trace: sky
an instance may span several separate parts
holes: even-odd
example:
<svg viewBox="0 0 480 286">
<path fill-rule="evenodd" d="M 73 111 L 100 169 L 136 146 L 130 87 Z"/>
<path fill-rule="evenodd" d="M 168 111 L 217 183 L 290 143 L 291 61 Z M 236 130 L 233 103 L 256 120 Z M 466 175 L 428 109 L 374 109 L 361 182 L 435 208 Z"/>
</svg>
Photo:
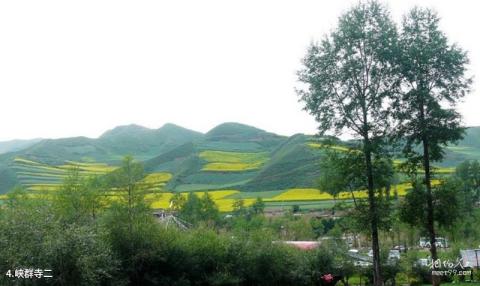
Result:
<svg viewBox="0 0 480 286">
<path fill-rule="evenodd" d="M 315 134 L 317 125 L 313 118 L 303 110 L 294 89 L 298 85 L 296 71 L 301 68 L 301 61 L 309 44 L 334 29 L 339 16 L 357 1 L 248 1 L 202 0 L 182 1 L 98 1 L 21 1 L 0 1 L 0 140 L 36 138 L 55 138 L 77 136 L 97 137 L 115 126 L 135 123 L 151 128 L 158 128 L 169 122 L 204 133 L 222 122 L 239 122 L 284 135 L 299 133 Z M 469 52 L 470 61 L 469 74 L 478 75 L 480 70 L 479 1 L 458 0 L 454 1 L 404 0 L 386 2 L 398 24 L 403 14 L 415 5 L 435 8 L 442 19 L 440 26 L 450 40 Z M 480 126 L 478 79 L 473 86 L 473 92 L 458 106 L 467 126 Z"/>
</svg>

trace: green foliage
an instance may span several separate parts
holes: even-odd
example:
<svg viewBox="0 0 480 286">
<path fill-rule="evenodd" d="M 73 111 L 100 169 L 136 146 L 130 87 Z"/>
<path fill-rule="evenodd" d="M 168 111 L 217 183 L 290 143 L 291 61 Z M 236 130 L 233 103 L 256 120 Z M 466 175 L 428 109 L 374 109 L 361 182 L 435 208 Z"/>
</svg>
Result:
<svg viewBox="0 0 480 286">
<path fill-rule="evenodd" d="M 466 160 L 457 166 L 456 171 L 456 175 L 461 181 L 463 185 L 463 190 L 462 190 L 464 206 L 467 209 L 471 209 L 475 204 L 475 203 L 480 201 L 480 164 L 478 160 Z"/>
<path fill-rule="evenodd" d="M 320 124 L 319 130 L 323 133 L 332 129 L 339 133 L 345 128 L 352 130 L 357 136 L 374 138 L 384 131 L 387 113 L 384 104 L 387 95 L 391 95 L 393 91 L 394 81 L 392 66 L 388 62 L 393 55 L 397 37 L 395 25 L 391 20 L 387 10 L 376 1 L 357 5 L 341 16 L 336 30 L 326 37 L 319 43 L 311 46 L 304 60 L 304 68 L 299 73 L 299 79 L 309 86 L 298 91 L 301 99 L 305 104 L 305 109 L 313 115 Z M 368 123 L 364 120 L 368 114 Z"/>
<path fill-rule="evenodd" d="M 242 199 L 235 199 L 232 206 L 233 206 L 233 213 L 237 215 L 243 215 L 246 213 L 246 209 L 244 200 Z"/>
<path fill-rule="evenodd" d="M 455 45 L 449 45 L 446 36 L 439 29 L 439 17 L 430 9 L 414 8 L 404 19 L 399 44 L 399 64 L 401 75 L 407 89 L 402 91 L 401 96 L 397 98 L 399 102 L 394 105 L 396 109 L 395 115 L 402 123 L 398 129 L 398 136 L 407 141 L 403 153 L 411 160 L 421 160 L 424 151 L 419 155 L 416 146 L 423 142 L 428 142 L 429 154 L 429 160 L 438 161 L 443 158 L 444 152 L 442 147 L 449 143 L 455 142 L 462 138 L 464 129 L 460 124 L 460 114 L 453 109 L 457 101 L 468 92 L 471 80 L 465 76 L 468 59 L 465 52 Z"/>
<path fill-rule="evenodd" d="M 372 163 L 374 177 L 375 199 L 377 217 L 373 217 L 371 211 L 369 203 L 365 199 L 355 197 L 355 191 L 367 189 L 368 183 L 365 173 L 366 166 L 363 152 L 357 149 L 351 149 L 340 152 L 336 150 L 331 150 L 327 148 L 321 164 L 322 171 L 319 180 L 319 189 L 323 190 L 334 196 L 342 192 L 351 192 L 354 203 L 354 208 L 343 207 L 343 203 L 337 203 L 332 209 L 333 213 L 337 210 L 344 211 L 346 219 L 349 221 L 349 229 L 357 232 L 370 233 L 370 222 L 375 219 L 380 229 L 388 230 L 391 226 L 391 203 L 390 188 L 393 183 L 394 177 L 393 162 L 389 159 L 375 156 Z"/>
<path fill-rule="evenodd" d="M 121 167 L 112 172 L 107 175 L 106 180 L 109 187 L 114 189 L 127 205 L 128 208 L 133 208 L 144 203 L 144 198 L 146 193 L 149 188 L 142 180 L 144 177 L 144 170 L 142 164 L 134 161 L 133 157 L 127 156 L 123 159 Z"/>
<path fill-rule="evenodd" d="M 82 221 L 95 219 L 98 214 L 105 205 L 102 196 L 104 188 L 105 188 L 103 180 L 99 177 L 95 177 L 85 178 L 80 176 L 77 168 L 71 169 L 60 188 L 57 192 L 54 198 L 54 206 L 61 219 L 66 223 L 73 223 Z"/>
<path fill-rule="evenodd" d="M 78 225 L 72 224 L 60 229 L 56 228 L 48 233 L 44 238 L 48 245 L 45 249 L 44 257 L 48 262 L 49 267 L 54 270 L 54 283 L 60 285 L 96 285 L 104 283 L 113 285 L 116 279 L 114 278 L 119 267 L 119 263 L 115 258 L 109 246 L 102 238 L 102 234 L 95 230 L 92 225 Z"/>
<path fill-rule="evenodd" d="M 175 211 L 177 211 L 181 210 L 184 206 L 186 200 L 184 196 L 180 193 L 175 193 L 170 200 L 170 208 Z"/>
<path fill-rule="evenodd" d="M 54 208 L 49 200 L 31 199 L 21 190 L 17 190 L 10 194 L 4 206 L 0 211 L 0 268 L 5 269 L 39 268 L 44 269 L 52 269 L 53 278 L 39 281 L 39 285 L 116 285 L 116 276 L 118 263 L 109 247 L 102 238 L 102 233 L 90 222 L 82 221 L 65 223 L 63 209 Z M 10 279 L 2 274 L 0 281 L 1 285 L 9 285 Z"/>
<path fill-rule="evenodd" d="M 461 210 L 459 204 L 458 195 L 461 190 L 461 185 L 459 181 L 455 179 L 448 179 L 433 190 L 434 214 L 435 222 L 442 227 L 451 227 L 457 222 Z M 428 226 L 427 221 L 427 208 L 428 201 L 426 188 L 419 182 L 414 182 L 412 190 L 408 191 L 408 192 L 401 204 L 400 215 L 401 220 L 413 226 L 419 226 L 426 230 Z"/>
<path fill-rule="evenodd" d="M 263 214 L 265 208 L 265 204 L 262 199 L 263 198 L 257 197 L 256 201 L 253 203 L 251 207 L 254 214 Z"/>
<path fill-rule="evenodd" d="M 194 225 L 197 225 L 202 222 L 212 225 L 217 224 L 219 217 L 219 212 L 218 208 L 213 200 L 210 195 L 206 192 L 200 197 L 192 192 L 187 195 L 187 197 L 185 201 L 181 203 L 178 214 L 181 218 Z"/>
<path fill-rule="evenodd" d="M 152 267 L 162 259 L 160 249 L 162 246 L 159 226 L 154 220 L 149 208 L 142 204 L 137 204 L 131 208 L 126 205 L 118 204 L 114 204 L 105 214 L 102 218 L 101 224 L 103 229 L 105 229 L 105 240 L 110 246 L 113 253 L 119 260 L 122 271 L 119 276 L 123 281 L 127 281 L 129 285 L 154 285 L 159 270 Z"/>
<path fill-rule="evenodd" d="M 294 214 L 299 212 L 300 210 L 300 206 L 296 204 L 294 205 L 292 205 L 292 213 L 294 213 Z"/>
</svg>

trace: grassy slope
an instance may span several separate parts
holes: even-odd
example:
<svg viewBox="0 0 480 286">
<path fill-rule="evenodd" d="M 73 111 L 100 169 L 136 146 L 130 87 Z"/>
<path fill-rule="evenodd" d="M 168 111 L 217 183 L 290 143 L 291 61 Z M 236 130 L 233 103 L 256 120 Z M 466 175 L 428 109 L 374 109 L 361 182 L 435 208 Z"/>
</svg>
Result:
<svg viewBox="0 0 480 286">
<path fill-rule="evenodd" d="M 249 191 L 263 191 L 284 189 L 298 187 L 310 187 L 315 186 L 315 182 L 319 174 L 319 161 L 321 152 L 308 146 L 307 143 L 310 137 L 303 135 L 294 135 L 272 152 L 271 157 L 259 174 L 243 187 L 242 190 Z"/>
<path fill-rule="evenodd" d="M 457 144 L 459 145 L 453 145 L 446 147 L 445 158 L 442 162 L 438 163 L 439 166 L 452 167 L 456 166 L 463 161 L 469 159 L 473 159 L 480 160 L 480 127 L 473 127 L 467 129 L 464 139 Z"/>
</svg>

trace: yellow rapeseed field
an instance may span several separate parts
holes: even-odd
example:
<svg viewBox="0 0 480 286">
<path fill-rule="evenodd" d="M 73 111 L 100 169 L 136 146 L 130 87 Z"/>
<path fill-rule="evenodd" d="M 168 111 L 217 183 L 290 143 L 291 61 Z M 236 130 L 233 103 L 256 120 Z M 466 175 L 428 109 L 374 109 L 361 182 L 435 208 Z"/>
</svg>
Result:
<svg viewBox="0 0 480 286">
<path fill-rule="evenodd" d="M 236 190 L 219 190 L 217 191 L 211 191 L 207 192 L 215 202 L 219 208 L 219 210 L 223 212 L 232 210 L 233 199 L 223 199 L 226 197 L 240 192 Z M 170 192 L 162 192 L 158 193 L 147 194 L 145 198 L 152 208 L 161 208 L 168 209 L 170 205 L 170 201 L 174 194 Z M 201 198 L 206 192 L 194 192 L 194 194 Z M 253 203 L 254 199 L 245 200 L 245 204 L 249 203 Z M 189 194 L 187 193 L 180 193 L 185 197 Z"/>
<path fill-rule="evenodd" d="M 233 171 L 244 171 L 258 169 L 261 165 L 263 163 L 258 162 L 256 163 L 208 163 L 201 169 L 204 171 L 226 171 L 224 172 Z"/>
<path fill-rule="evenodd" d="M 313 200 L 329 200 L 334 198 L 329 194 L 324 192 L 320 192 L 318 189 L 310 188 L 297 188 L 295 189 L 290 189 L 285 192 L 270 199 L 265 199 L 267 200 L 282 201 L 292 201 Z"/>
<path fill-rule="evenodd" d="M 35 191 L 56 191 L 60 189 L 61 185 L 59 184 L 31 184 L 33 185 L 29 185 L 26 187 L 28 190 Z"/>
<path fill-rule="evenodd" d="M 204 171 L 230 172 L 251 170 L 260 168 L 265 162 L 268 158 L 268 154 L 264 152 L 256 153 L 252 153 L 232 152 L 220 151 L 209 150 L 203 151 L 199 154 L 199 157 L 207 162 L 202 169 Z"/>
<path fill-rule="evenodd" d="M 298 201 L 321 200 L 334 200 L 333 196 L 325 192 L 321 192 L 320 190 L 312 188 L 296 188 L 292 189 L 289 189 L 281 194 L 269 199 L 264 199 L 264 201 Z M 405 196 L 408 190 L 412 188 L 411 183 L 403 183 L 392 186 L 391 190 L 392 196 L 395 189 L 399 196 Z M 355 198 L 360 199 L 367 198 L 368 194 L 366 190 L 363 190 L 354 192 Z M 352 199 L 352 194 L 349 192 L 340 192 L 336 199 Z M 432 180 L 432 186 L 437 186 L 442 182 L 439 180 Z"/>
<path fill-rule="evenodd" d="M 172 174 L 171 174 L 167 172 L 158 172 L 154 173 L 151 173 L 146 176 L 143 180 L 144 181 L 147 183 L 158 183 L 167 182 L 172 178 Z"/>
<path fill-rule="evenodd" d="M 344 152 L 349 151 L 349 148 L 337 145 L 326 145 L 319 143 L 315 143 L 311 142 L 306 144 L 309 145 L 307 146 L 314 148 L 326 148 L 333 149 L 335 150 Z"/>
</svg>

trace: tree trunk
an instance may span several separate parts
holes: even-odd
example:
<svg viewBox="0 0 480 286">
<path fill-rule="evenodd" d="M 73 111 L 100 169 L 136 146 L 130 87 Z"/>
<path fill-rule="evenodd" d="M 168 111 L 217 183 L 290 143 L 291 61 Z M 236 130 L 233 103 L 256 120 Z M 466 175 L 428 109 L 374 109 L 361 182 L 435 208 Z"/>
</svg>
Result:
<svg viewBox="0 0 480 286">
<path fill-rule="evenodd" d="M 427 129 L 426 127 L 425 106 L 422 100 L 420 108 L 420 118 L 422 126 L 422 131 L 423 157 L 424 179 L 427 192 L 427 230 L 429 234 L 430 246 L 431 258 L 433 262 L 437 260 L 436 238 L 434 222 L 434 211 L 432 190 L 431 181 L 430 155 L 429 152 L 429 142 L 426 133 Z M 440 277 L 432 274 L 432 285 L 435 286 L 440 285 Z M 432 263 L 433 266 L 432 270 L 436 270 L 436 263 Z"/>
<path fill-rule="evenodd" d="M 359 208 L 358 207 L 356 199 L 354 192 L 354 190 L 352 189 L 350 189 L 350 193 L 351 193 L 355 208 Z"/>
<path fill-rule="evenodd" d="M 383 284 L 381 275 L 380 258 L 380 253 L 378 233 L 378 218 L 375 195 L 374 191 L 373 174 L 372 158 L 371 149 L 371 143 L 367 135 L 364 141 L 364 151 L 366 163 L 367 178 L 368 188 L 368 195 L 370 216 L 371 230 L 372 241 L 373 261 L 373 286 L 379 286 Z"/>
<path fill-rule="evenodd" d="M 429 235 L 430 245 L 430 249 L 432 261 L 437 260 L 436 238 L 434 222 L 434 214 L 433 199 L 431 183 L 431 178 L 430 165 L 429 154 L 428 141 L 424 135 L 423 144 L 424 153 L 423 158 L 423 164 L 425 176 L 425 184 L 427 192 L 427 228 Z M 440 284 L 440 277 L 432 275 L 432 285 L 436 286 Z M 433 270 L 437 270 L 435 264 L 433 262 Z"/>
</svg>

